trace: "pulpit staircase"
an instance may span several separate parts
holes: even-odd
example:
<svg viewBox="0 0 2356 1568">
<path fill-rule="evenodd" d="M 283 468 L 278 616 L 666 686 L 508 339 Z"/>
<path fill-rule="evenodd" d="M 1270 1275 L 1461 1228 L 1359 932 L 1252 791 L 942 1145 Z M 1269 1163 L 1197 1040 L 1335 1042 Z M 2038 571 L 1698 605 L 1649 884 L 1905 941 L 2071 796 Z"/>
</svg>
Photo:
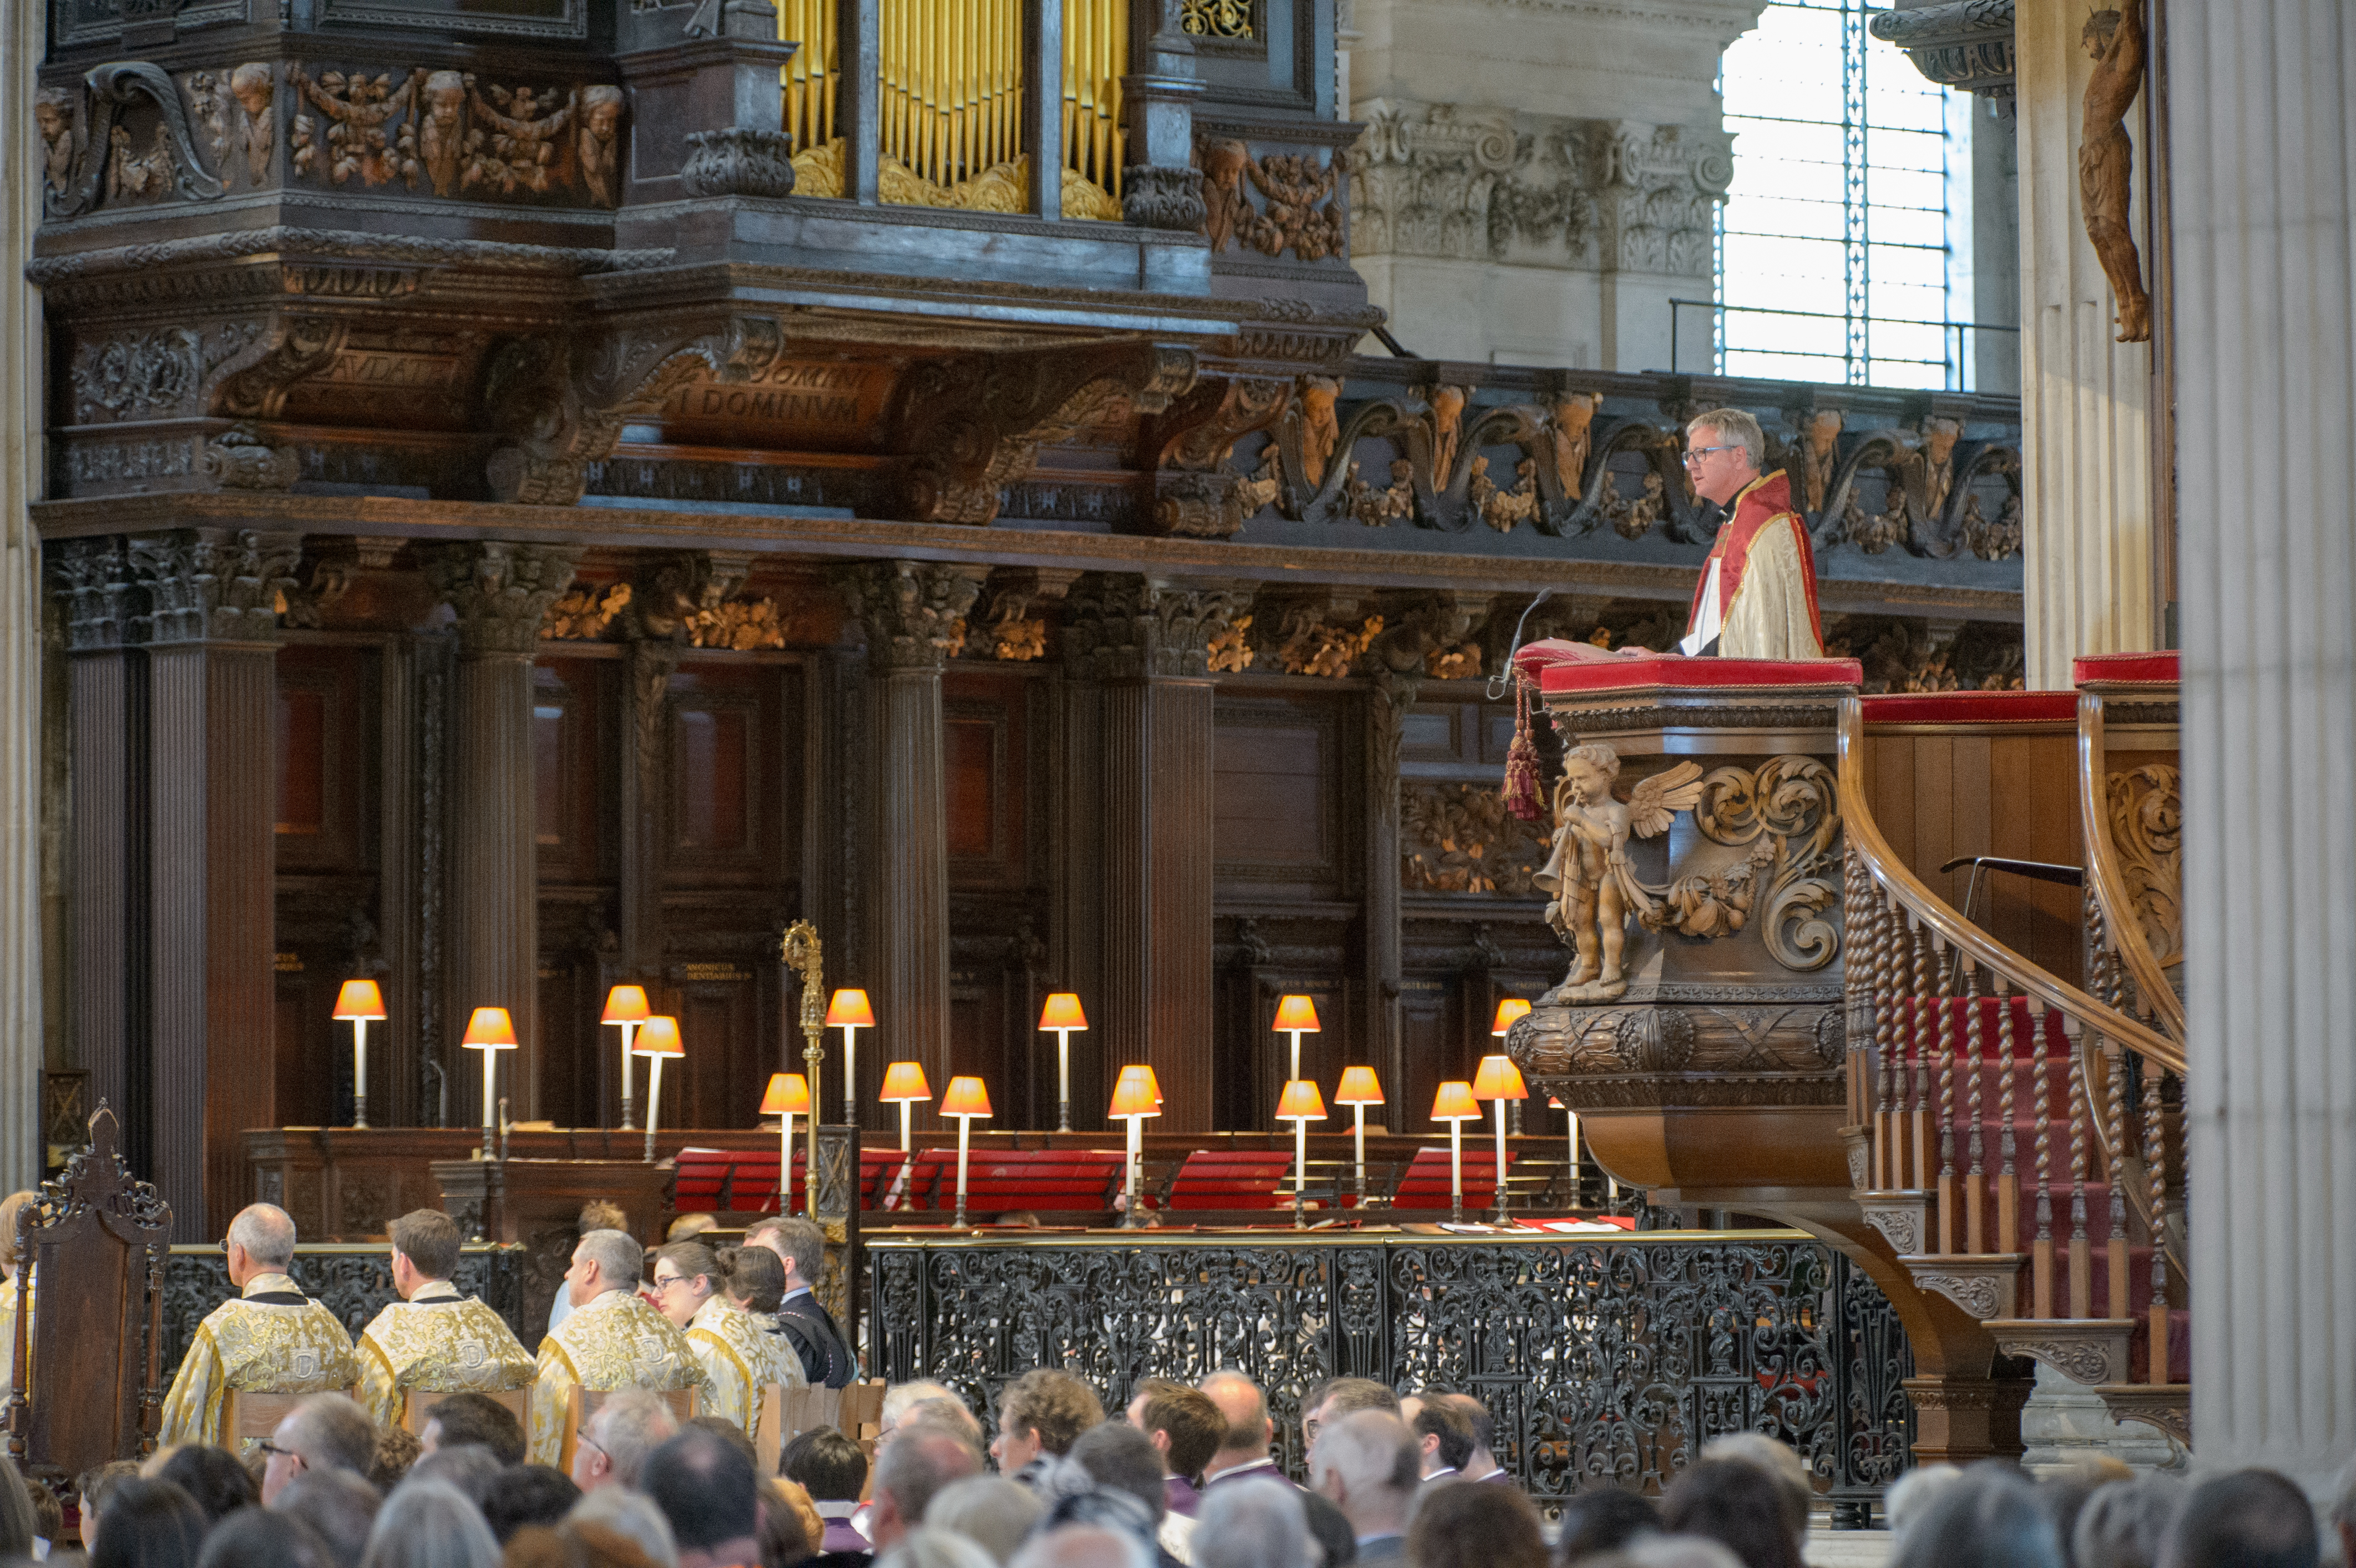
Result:
<svg viewBox="0 0 2356 1568">
<path fill-rule="evenodd" d="M 1844 892 L 1849 1171 L 1859 1204 L 1923 1289 L 1940 1292 L 1983 1323 L 2004 1352 L 2032 1358 L 2096 1392 L 2115 1418 L 2147 1423 L 2189 1444 L 2189 1312 L 2181 1106 L 2185 1056 L 2183 1008 L 2170 973 L 2180 965 L 2176 795 L 2177 674 L 2173 655 L 2079 660 L 2077 694 L 1984 693 L 1847 700 L 1841 712 L 1839 785 L 1847 847 Z M 1914 865 L 1886 838 L 1873 808 L 1893 792 L 1874 775 L 1877 731 L 1985 738 L 2041 727 L 2057 752 L 2074 717 L 2077 767 L 2013 769 L 2008 792 L 1990 784 L 1992 815 L 2056 815 L 2068 791 L 2083 864 L 2077 982 L 2017 951 L 1929 885 L 1947 866 Z"/>
</svg>

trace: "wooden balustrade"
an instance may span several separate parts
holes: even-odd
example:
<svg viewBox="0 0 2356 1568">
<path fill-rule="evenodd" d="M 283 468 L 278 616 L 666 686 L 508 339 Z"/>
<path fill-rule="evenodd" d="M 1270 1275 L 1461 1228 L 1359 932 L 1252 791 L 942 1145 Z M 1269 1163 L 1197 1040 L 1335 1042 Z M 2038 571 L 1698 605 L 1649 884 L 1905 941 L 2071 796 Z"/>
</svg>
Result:
<svg viewBox="0 0 2356 1568">
<path fill-rule="evenodd" d="M 2003 944 L 1937 895 L 1886 841 L 1875 821 L 1862 705 L 1853 698 L 1841 706 L 1839 789 L 1847 838 L 1852 1017 L 1858 1029 L 1848 1059 L 1860 1200 L 1923 1286 L 1941 1291 L 1985 1323 L 2007 1350 L 2032 1355 L 2103 1391 L 2115 1411 L 2183 1435 L 2181 1321 L 2171 1314 L 2171 1275 L 2180 1287 L 2183 1253 L 2168 1216 L 2183 1214 L 2181 1162 L 2172 1152 L 2166 1086 L 2185 1070 L 2181 1029 L 2169 1027 L 2174 995 L 2129 906 L 2103 801 L 2102 699 L 2083 703 L 2080 777 L 2088 860 L 2084 990 Z M 2019 1118 L 2026 1113 L 2034 1125 L 2028 1248 L 2022 1251 Z"/>
</svg>

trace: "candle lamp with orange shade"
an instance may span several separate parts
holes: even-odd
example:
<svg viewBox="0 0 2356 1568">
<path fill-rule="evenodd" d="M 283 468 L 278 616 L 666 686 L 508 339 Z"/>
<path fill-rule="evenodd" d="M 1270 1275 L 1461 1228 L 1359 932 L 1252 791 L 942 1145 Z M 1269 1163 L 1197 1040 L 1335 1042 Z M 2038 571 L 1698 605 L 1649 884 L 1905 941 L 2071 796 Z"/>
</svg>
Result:
<svg viewBox="0 0 2356 1568">
<path fill-rule="evenodd" d="M 1524 997 L 1505 997 L 1498 1002 L 1494 1017 L 1491 1032 L 1493 1037 L 1502 1040 L 1507 1035 L 1513 1024 L 1532 1011 L 1532 1004 Z M 1511 1115 L 1510 1130 L 1517 1134 L 1524 1131 L 1522 1112 L 1517 1104 Z"/>
<path fill-rule="evenodd" d="M 1071 1131 L 1068 1068 L 1068 1043 L 1070 1032 L 1085 1031 L 1088 1027 L 1079 997 L 1075 993 L 1051 993 L 1045 999 L 1037 1028 L 1042 1032 L 1055 1032 L 1058 1041 L 1058 1132 Z"/>
<path fill-rule="evenodd" d="M 1296 1135 L 1294 1213 L 1295 1229 L 1305 1228 L 1306 1122 L 1328 1118 L 1317 1084 L 1313 1081 L 1295 1079 L 1285 1085 L 1276 1115 L 1277 1119 L 1293 1121 Z"/>
<path fill-rule="evenodd" d="M 647 1019 L 638 1029 L 634 1053 L 649 1059 L 649 1072 L 644 1147 L 646 1163 L 654 1162 L 659 1114 L 662 1066 L 665 1059 L 683 1056 L 683 1046 L 675 1017 L 656 1015 Z"/>
<path fill-rule="evenodd" d="M 643 986 L 618 984 L 609 989 L 600 1024 L 618 1026 L 622 1038 L 620 1088 L 620 1127 L 625 1131 L 633 1129 L 632 1099 L 633 1070 L 631 1064 L 636 1030 L 652 1015 L 649 1001 Z"/>
<path fill-rule="evenodd" d="M 1473 1084 L 1474 1099 L 1493 1102 L 1494 1109 L 1496 1219 L 1503 1221 L 1507 1199 L 1505 1156 L 1505 1112 L 1508 1102 L 1527 1099 L 1527 1089 L 1516 1065 L 1505 1054 L 1494 1054 L 1482 1058 Z"/>
<path fill-rule="evenodd" d="M 856 1085 L 855 1037 L 857 1029 L 875 1027 L 875 1019 L 866 992 L 858 988 L 845 988 L 833 991 L 824 1026 L 842 1029 L 845 1044 L 844 1071 L 843 1119 L 846 1124 L 855 1124 L 860 1120 L 855 1108 Z"/>
<path fill-rule="evenodd" d="M 478 1157 L 487 1162 L 494 1158 L 497 1105 L 495 1085 L 497 1052 L 519 1048 L 509 1009 L 497 1007 L 478 1007 L 473 1010 L 461 1046 L 483 1052 L 483 1145 Z"/>
<path fill-rule="evenodd" d="M 1162 1097 L 1155 1073 L 1150 1065 L 1135 1064 L 1123 1067 L 1116 1083 L 1108 1115 L 1128 1121 L 1124 1184 L 1125 1197 L 1123 1229 L 1144 1225 L 1140 1200 L 1141 1172 L 1141 1119 L 1162 1115 Z"/>
<path fill-rule="evenodd" d="M 992 1115 L 984 1082 L 977 1076 L 953 1076 L 940 1103 L 940 1115 L 957 1119 L 958 1127 L 955 1227 L 962 1230 L 968 1226 L 967 1206 L 969 1123 L 974 1118 L 989 1119 Z"/>
<path fill-rule="evenodd" d="M 1301 1036 L 1304 1033 L 1322 1031 L 1312 997 L 1301 994 L 1289 994 L 1281 997 L 1271 1028 L 1272 1031 L 1289 1034 L 1290 1040 L 1290 1068 L 1286 1081 L 1288 1084 L 1301 1078 L 1300 1063 Z"/>
<path fill-rule="evenodd" d="M 369 1021 L 384 1019 L 387 1016 L 378 984 L 372 979 L 352 979 L 342 983 L 333 1016 L 337 1020 L 349 1020 L 353 1029 L 355 1128 L 366 1128 L 369 1125 L 366 1115 L 366 1028 Z"/>
<path fill-rule="evenodd" d="M 777 1200 L 779 1215 L 790 1214 L 790 1173 L 795 1115 L 809 1113 L 809 1096 L 807 1077 L 802 1073 L 773 1072 L 758 1113 L 763 1115 L 776 1115 L 781 1117 L 781 1158 Z"/>
<path fill-rule="evenodd" d="M 1355 1190 L 1358 1205 L 1364 1207 L 1365 1193 L 1365 1111 L 1367 1104 L 1383 1104 L 1385 1101 L 1377 1075 L 1371 1066 L 1358 1065 L 1345 1068 L 1334 1097 L 1337 1104 L 1351 1104 L 1354 1114 L 1355 1157 Z"/>
<path fill-rule="evenodd" d="M 911 1151 L 911 1115 L 913 1104 L 929 1100 L 933 1097 L 920 1063 L 910 1061 L 888 1063 L 879 1097 L 884 1103 L 897 1103 L 900 1115 L 900 1148 L 905 1155 Z"/>
<path fill-rule="evenodd" d="M 1462 1222 L 1462 1128 L 1464 1121 L 1479 1119 L 1481 1115 L 1471 1084 L 1464 1081 L 1443 1081 L 1438 1087 L 1431 1113 L 1432 1121 L 1451 1124 L 1451 1207 L 1453 1222 Z"/>
</svg>

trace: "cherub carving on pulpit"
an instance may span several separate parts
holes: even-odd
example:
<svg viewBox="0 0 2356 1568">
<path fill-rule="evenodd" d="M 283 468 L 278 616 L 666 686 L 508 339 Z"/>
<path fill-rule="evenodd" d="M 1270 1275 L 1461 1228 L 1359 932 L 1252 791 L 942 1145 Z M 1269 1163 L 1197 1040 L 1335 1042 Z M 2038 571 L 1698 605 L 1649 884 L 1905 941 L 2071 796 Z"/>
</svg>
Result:
<svg viewBox="0 0 2356 1568">
<path fill-rule="evenodd" d="M 1558 1002 L 1615 1000 L 1628 989 L 1622 965 L 1626 919 L 1633 912 L 1641 921 L 1653 914 L 1665 891 L 1639 881 L 1627 854 L 1630 839 L 1654 837 L 1667 830 L 1676 812 L 1691 809 L 1702 795 L 1701 767 L 1691 762 L 1681 763 L 1635 783 L 1624 803 L 1615 797 L 1613 785 L 1622 763 L 1611 746 L 1589 743 L 1569 751 L 1554 797 L 1555 831 L 1550 859 L 1532 880 L 1551 896 L 1547 921 L 1573 944 L 1576 955 L 1572 971 L 1553 995 Z"/>
</svg>

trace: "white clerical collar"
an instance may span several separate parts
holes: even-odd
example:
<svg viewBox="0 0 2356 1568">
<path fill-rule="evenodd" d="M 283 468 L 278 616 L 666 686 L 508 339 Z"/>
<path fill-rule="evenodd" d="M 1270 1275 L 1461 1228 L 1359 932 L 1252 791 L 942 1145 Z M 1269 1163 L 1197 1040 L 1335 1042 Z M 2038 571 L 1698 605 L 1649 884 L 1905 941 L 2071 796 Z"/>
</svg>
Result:
<svg viewBox="0 0 2356 1568">
<path fill-rule="evenodd" d="M 418 1288 L 410 1298 L 412 1302 L 448 1299 L 463 1299 L 462 1293 L 448 1280 L 428 1281 Z"/>
<path fill-rule="evenodd" d="M 265 1273 L 251 1277 L 241 1291 L 241 1298 L 251 1298 L 261 1294 L 282 1293 L 301 1294 L 299 1287 L 287 1275 L 276 1273 Z"/>
<path fill-rule="evenodd" d="M 1214 1481 L 1232 1476 L 1262 1468 L 1276 1468 L 1273 1458 L 1264 1456 L 1254 1459 L 1205 1475 L 1204 1484 L 1206 1488 Z"/>
</svg>

